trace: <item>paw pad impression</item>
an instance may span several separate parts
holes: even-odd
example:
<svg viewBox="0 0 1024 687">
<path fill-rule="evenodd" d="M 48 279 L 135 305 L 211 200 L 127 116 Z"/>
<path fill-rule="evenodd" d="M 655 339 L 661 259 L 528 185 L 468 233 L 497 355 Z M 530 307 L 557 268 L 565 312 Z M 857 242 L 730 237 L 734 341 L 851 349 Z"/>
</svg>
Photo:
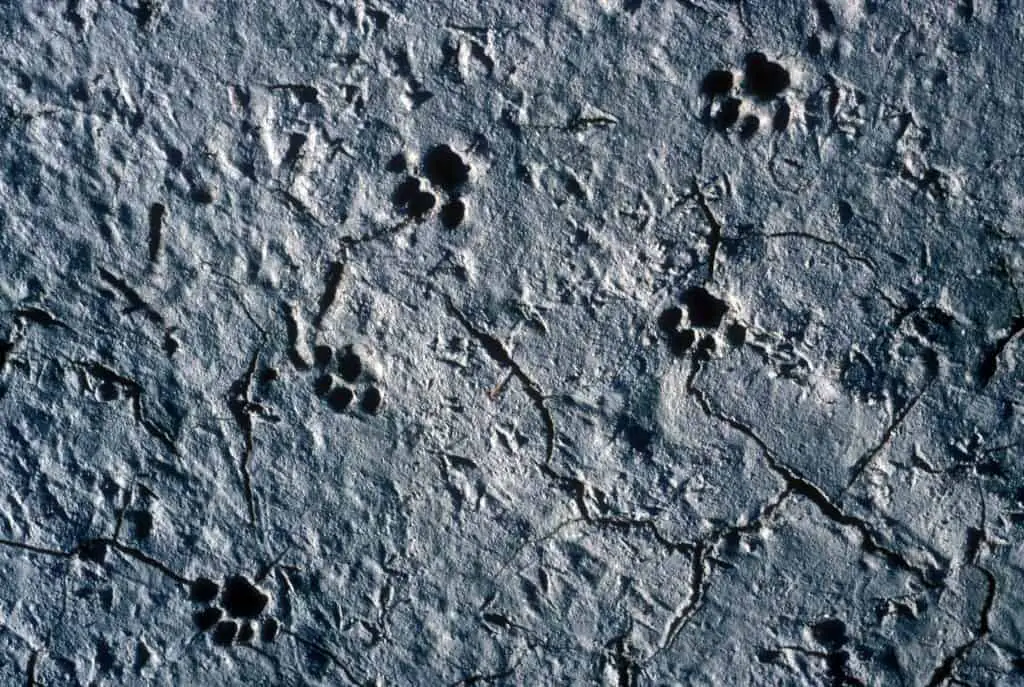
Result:
<svg viewBox="0 0 1024 687">
<path fill-rule="evenodd" d="M 761 127 L 762 118 L 770 116 L 773 131 L 780 133 L 788 127 L 790 116 L 790 107 L 782 96 L 791 85 L 791 78 L 788 70 L 779 63 L 771 60 L 762 52 L 754 51 L 745 56 L 742 78 L 738 80 L 732 70 L 716 69 L 707 73 L 701 83 L 701 95 L 705 102 L 702 114 L 702 118 L 706 125 L 722 133 L 727 133 L 735 128 L 741 140 L 747 140 L 753 137 Z"/>
<path fill-rule="evenodd" d="M 423 155 L 415 169 L 409 169 L 409 162 L 403 153 L 397 154 L 390 159 L 385 167 L 388 172 L 405 175 L 392 192 L 392 201 L 397 211 L 421 223 L 434 214 L 438 204 L 438 197 L 443 195 L 446 199 L 437 211 L 440 222 L 447 229 L 456 229 L 465 220 L 467 205 L 463 196 L 465 188 L 469 183 L 471 168 L 456 151 L 446 144 L 440 144 L 432 147 Z"/>
<path fill-rule="evenodd" d="M 199 577 L 190 584 L 189 599 L 200 606 L 193 614 L 193 622 L 200 633 L 209 633 L 215 646 L 227 647 L 237 644 L 250 644 L 255 641 L 258 627 L 260 641 L 267 643 L 275 641 L 280 629 L 279 620 L 265 614 L 271 597 L 242 575 L 234 575 L 226 578 L 221 585 L 209 578 Z"/>
</svg>

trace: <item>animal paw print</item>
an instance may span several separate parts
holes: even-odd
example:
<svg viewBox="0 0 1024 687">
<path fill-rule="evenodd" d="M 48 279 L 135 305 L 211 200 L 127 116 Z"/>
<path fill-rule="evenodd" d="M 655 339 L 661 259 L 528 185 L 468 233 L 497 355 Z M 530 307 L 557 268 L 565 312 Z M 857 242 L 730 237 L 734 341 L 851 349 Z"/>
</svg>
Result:
<svg viewBox="0 0 1024 687">
<path fill-rule="evenodd" d="M 737 349 L 745 346 L 759 355 L 777 370 L 781 377 L 801 383 L 807 382 L 811 367 L 809 361 L 792 342 L 783 340 L 776 334 L 753 328 L 735 320 L 728 321 L 726 317 L 729 310 L 728 304 L 702 287 L 694 286 L 685 290 L 680 299 L 680 305 L 672 305 L 663 310 L 657 320 L 657 326 L 671 353 L 681 359 L 693 347 L 692 362 L 698 364 L 711 360 L 721 346 Z"/>
<path fill-rule="evenodd" d="M 781 64 L 771 61 L 763 52 L 751 52 L 746 55 L 742 79 L 738 84 L 733 70 L 715 69 L 706 75 L 701 84 L 701 93 L 705 100 L 702 118 L 705 124 L 722 133 L 727 133 L 738 126 L 738 135 L 741 140 L 748 140 L 756 134 L 765 118 L 770 119 L 772 128 L 777 134 L 785 130 L 789 124 L 791 109 L 782 95 L 789 87 L 791 82 L 789 72 Z"/>
<path fill-rule="evenodd" d="M 718 330 L 728 312 L 728 306 L 725 301 L 713 295 L 703 288 L 694 286 L 683 292 L 681 302 L 682 307 L 675 305 L 669 306 L 658 317 L 657 324 L 671 352 L 678 357 L 683 357 L 689 349 L 696 344 L 694 356 L 697 361 L 709 360 L 717 348 L 718 344 L 712 330 Z M 734 321 L 725 327 L 725 339 L 731 346 L 738 347 L 745 343 L 747 334 L 746 327 Z M 683 328 L 684 315 L 688 326 Z M 703 331 L 698 341 L 698 330 Z"/>
<path fill-rule="evenodd" d="M 448 144 L 441 144 L 433 147 L 424 155 L 415 169 L 410 170 L 407 158 L 403 153 L 398 153 L 387 163 L 386 168 L 390 173 L 406 175 L 395 188 L 392 195 L 392 201 L 399 212 L 419 222 L 424 221 L 433 214 L 438 201 L 438 195 L 443 194 L 447 199 L 437 212 L 441 223 L 446 229 L 455 229 L 464 221 L 467 207 L 462 194 L 470 179 L 470 166 Z M 424 189 L 424 176 L 427 183 Z"/>
<path fill-rule="evenodd" d="M 358 382 L 366 382 L 368 377 L 364 369 L 363 361 L 352 345 L 345 346 L 336 357 L 334 348 L 320 343 L 313 348 L 314 361 L 319 374 L 313 383 L 314 392 L 333 412 L 344 413 L 356 399 L 356 392 L 352 387 Z M 371 383 L 365 385 L 359 397 L 358 406 L 364 412 L 370 415 L 376 415 L 382 404 L 382 393 L 378 387 Z"/>
<path fill-rule="evenodd" d="M 255 641 L 258 627 L 259 641 L 270 644 L 276 640 L 280 630 L 280 624 L 277 619 L 265 613 L 271 597 L 242 575 L 235 575 L 225 579 L 222 586 L 211 579 L 202 577 L 191 582 L 189 597 L 191 601 L 202 606 L 193 613 L 193 621 L 200 633 L 209 633 L 214 645 L 227 648 L 235 644 L 251 644 Z"/>
</svg>

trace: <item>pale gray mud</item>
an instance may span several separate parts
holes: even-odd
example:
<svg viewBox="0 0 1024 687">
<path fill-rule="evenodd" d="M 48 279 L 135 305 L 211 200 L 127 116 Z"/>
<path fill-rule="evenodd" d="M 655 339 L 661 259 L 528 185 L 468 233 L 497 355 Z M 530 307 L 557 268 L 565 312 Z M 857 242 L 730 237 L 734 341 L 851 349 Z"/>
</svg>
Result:
<svg viewBox="0 0 1024 687">
<path fill-rule="evenodd" d="M 1024 168 L 1024 17 L 1010 1 L 499 0 L 447 3 L 422 0 L 6 0 L 0 17 L 0 685 L 70 685 L 1024 685 Z"/>
</svg>

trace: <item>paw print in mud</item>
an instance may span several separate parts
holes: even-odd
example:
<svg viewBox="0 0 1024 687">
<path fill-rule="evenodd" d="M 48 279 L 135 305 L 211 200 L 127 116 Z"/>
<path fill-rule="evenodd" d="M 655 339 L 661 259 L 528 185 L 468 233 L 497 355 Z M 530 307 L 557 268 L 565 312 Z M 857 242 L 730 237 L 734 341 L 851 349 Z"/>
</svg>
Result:
<svg viewBox="0 0 1024 687">
<path fill-rule="evenodd" d="M 736 129 L 741 140 L 749 140 L 760 130 L 763 120 L 770 120 L 773 131 L 780 133 L 788 128 L 791 112 L 790 107 L 782 96 L 791 84 L 790 74 L 782 65 L 769 59 L 764 53 L 755 51 L 746 54 L 742 78 L 737 80 L 735 71 L 724 69 L 716 69 L 709 72 L 704 78 L 701 85 L 701 93 L 703 101 L 702 120 L 708 126 L 724 134 Z"/>
<path fill-rule="evenodd" d="M 715 296 L 702 287 L 694 286 L 686 289 L 682 294 L 679 305 L 672 305 L 663 310 L 657 320 L 657 325 L 672 354 L 682 358 L 691 348 L 695 346 L 694 358 L 699 361 L 708 360 L 717 348 L 718 344 L 714 334 L 720 328 L 729 309 L 725 301 Z M 739 347 L 745 343 L 747 334 L 746 327 L 736 321 L 725 326 L 725 340 L 730 346 Z"/>
<path fill-rule="evenodd" d="M 463 193 L 470 180 L 471 168 L 456 151 L 445 143 L 433 147 L 424 154 L 418 164 L 410 168 L 408 158 L 402 153 L 397 154 L 385 165 L 388 172 L 405 175 L 392 192 L 392 202 L 400 213 L 418 222 L 423 222 L 434 214 L 441 195 L 445 200 L 436 212 L 443 227 L 450 229 L 456 229 L 465 219 L 467 208 Z"/>
<path fill-rule="evenodd" d="M 376 415 L 380 409 L 383 399 L 382 391 L 373 382 L 366 370 L 361 356 L 353 345 L 348 345 L 337 352 L 329 345 L 319 344 L 313 350 L 315 366 L 319 373 L 313 383 L 314 392 L 334 412 L 343 414 L 358 399 L 358 408 L 363 412 L 370 415 Z"/>
<path fill-rule="evenodd" d="M 193 614 L 193 622 L 200 633 L 209 633 L 214 646 L 229 647 L 235 644 L 251 644 L 256 641 L 258 632 L 260 642 L 270 643 L 276 640 L 280 630 L 280 622 L 266 612 L 271 597 L 242 575 L 234 575 L 225 579 L 221 585 L 208 578 L 200 577 L 190 584 L 189 600 L 201 606 Z"/>
</svg>

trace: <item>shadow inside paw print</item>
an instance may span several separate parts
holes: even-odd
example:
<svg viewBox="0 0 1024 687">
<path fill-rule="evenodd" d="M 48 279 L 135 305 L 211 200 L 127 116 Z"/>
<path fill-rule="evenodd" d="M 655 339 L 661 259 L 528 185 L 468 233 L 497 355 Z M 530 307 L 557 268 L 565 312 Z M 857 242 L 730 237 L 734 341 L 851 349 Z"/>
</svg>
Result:
<svg viewBox="0 0 1024 687">
<path fill-rule="evenodd" d="M 682 292 L 681 305 L 671 305 L 658 316 L 657 325 L 673 355 L 681 357 L 696 343 L 695 358 L 700 361 L 708 360 L 717 348 L 717 342 L 711 330 L 718 330 L 728 312 L 728 304 L 701 287 L 693 286 Z M 738 323 L 730 323 L 725 330 L 725 339 L 731 346 L 738 347 L 746 342 L 746 328 Z M 704 330 L 703 335 L 698 339 L 697 330 Z M 688 327 L 683 327 L 684 315 Z"/>
<path fill-rule="evenodd" d="M 762 116 L 771 118 L 773 131 L 780 133 L 788 127 L 791 109 L 781 96 L 791 85 L 790 73 L 781 64 L 772 61 L 763 53 L 757 51 L 746 54 L 742 79 L 738 82 L 732 70 L 716 69 L 708 72 L 702 81 L 700 90 L 705 102 L 701 118 L 706 125 L 724 134 L 736 127 L 740 140 L 750 140 L 761 128 Z"/>
<path fill-rule="evenodd" d="M 351 345 L 346 346 L 336 357 L 334 349 L 329 346 L 321 344 L 314 347 L 314 361 L 320 373 L 313 383 L 314 393 L 324 401 L 330 409 L 337 413 L 345 412 L 356 399 L 356 391 L 351 387 L 365 380 L 364 366 L 361 358 Z M 367 414 L 374 415 L 379 411 L 383 398 L 382 393 L 378 387 L 372 384 L 367 384 L 359 397 L 359 408 Z"/>
<path fill-rule="evenodd" d="M 396 188 L 392 196 L 393 204 L 403 213 L 418 221 L 422 221 L 426 219 L 434 208 L 437 201 L 435 194 L 421 188 L 421 180 L 415 177 L 409 176 L 402 181 Z"/>
<path fill-rule="evenodd" d="M 747 92 L 764 101 L 772 100 L 782 94 L 790 85 L 790 77 L 788 72 L 781 64 L 770 61 L 762 52 L 751 52 L 746 56 L 745 67 L 744 86 Z"/>
<path fill-rule="evenodd" d="M 193 621 L 200 633 L 210 633 L 212 643 L 221 647 L 229 647 L 235 644 L 251 644 L 256 639 L 256 627 L 258 623 L 260 642 L 269 643 L 276 641 L 281 625 L 277 619 L 264 613 L 271 598 L 241 574 L 225 578 L 222 586 L 209 578 L 201 577 L 193 581 L 190 586 L 189 599 L 202 607 L 193 613 Z"/>
<path fill-rule="evenodd" d="M 392 201 L 398 211 L 418 222 L 424 221 L 432 215 L 438 202 L 438 195 L 443 194 L 448 198 L 437 213 L 440 221 L 445 228 L 455 229 L 465 220 L 467 206 L 462 194 L 470 179 L 470 166 L 448 144 L 440 144 L 433 147 L 424 155 L 415 169 L 410 170 L 408 160 L 402 152 L 392 157 L 385 167 L 389 173 L 405 175 L 392 192 Z"/>
</svg>

